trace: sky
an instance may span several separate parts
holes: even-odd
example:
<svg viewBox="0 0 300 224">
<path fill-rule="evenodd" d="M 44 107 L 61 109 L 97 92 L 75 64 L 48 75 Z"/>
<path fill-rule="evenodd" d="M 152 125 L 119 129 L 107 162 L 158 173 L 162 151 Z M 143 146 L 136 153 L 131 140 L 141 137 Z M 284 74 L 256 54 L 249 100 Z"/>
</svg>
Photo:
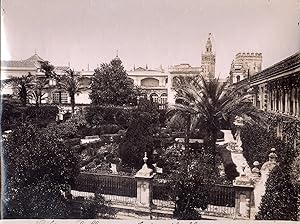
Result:
<svg viewBox="0 0 300 224">
<path fill-rule="evenodd" d="M 167 67 L 175 64 L 188 63 L 194 66 L 201 66 L 201 53 L 204 49 L 208 34 L 212 32 L 213 42 L 213 50 L 216 54 L 216 75 L 223 77 L 227 76 L 232 61 L 238 52 L 261 52 L 263 56 L 263 69 L 295 53 L 300 51 L 300 0 L 191 0 L 2 0 L 1 21 L 1 60 L 9 59 L 16 60 L 26 59 L 36 52 L 44 59 L 55 65 L 68 65 L 77 70 L 87 69 L 88 65 L 91 70 L 101 63 L 108 62 L 116 56 L 117 52 L 127 70 L 147 64 L 149 68 Z"/>
</svg>

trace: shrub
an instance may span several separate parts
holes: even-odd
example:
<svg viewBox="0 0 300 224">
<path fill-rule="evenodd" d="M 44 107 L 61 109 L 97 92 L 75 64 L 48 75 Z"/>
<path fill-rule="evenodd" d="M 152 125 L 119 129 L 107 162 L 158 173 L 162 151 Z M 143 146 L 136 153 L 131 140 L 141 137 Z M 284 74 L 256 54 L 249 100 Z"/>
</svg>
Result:
<svg viewBox="0 0 300 224">
<path fill-rule="evenodd" d="M 128 107 L 106 106 L 93 106 L 93 105 L 86 108 L 86 114 L 85 114 L 87 122 L 90 126 L 95 127 L 99 127 L 103 125 L 109 125 L 107 124 L 113 125 L 111 124 L 116 125 L 122 127 L 122 129 L 126 129 L 129 125 L 132 118 L 132 111 L 135 109 L 132 107 Z"/>
<path fill-rule="evenodd" d="M 39 106 L 41 107 L 32 106 L 22 107 L 9 101 L 4 101 L 2 105 L 1 125 L 3 130 L 6 130 L 10 128 L 15 128 L 19 123 L 26 122 L 26 121 L 36 125 L 39 127 L 46 127 L 49 123 L 57 121 L 56 120 L 56 116 L 58 112 L 58 108 L 55 106 L 49 105 Z"/>
<path fill-rule="evenodd" d="M 82 204 L 82 216 L 79 218 L 86 219 L 111 219 L 115 217 L 116 212 L 113 207 L 111 207 L 109 202 L 105 201 L 104 197 L 101 195 L 97 193 L 95 194 L 95 198 L 89 198 L 85 200 Z"/>
<path fill-rule="evenodd" d="M 297 220 L 297 195 L 298 197 L 297 191 L 294 185 L 292 184 L 290 174 L 291 170 L 288 165 L 281 165 L 276 167 L 272 170 L 268 179 L 266 183 L 266 190 L 265 194 L 262 199 L 258 214 L 257 213 L 256 219 L 263 220 Z"/>
<path fill-rule="evenodd" d="M 46 128 L 41 129 L 27 123 L 23 123 L 10 133 L 3 143 L 3 155 L 5 164 L 6 178 L 5 182 L 6 186 L 4 194 L 6 210 L 5 218 L 64 218 L 68 212 L 66 209 L 66 202 L 60 192 L 65 190 L 65 186 L 72 183 L 72 180 L 79 174 L 78 158 L 77 154 L 61 140 L 57 131 Z"/>
</svg>

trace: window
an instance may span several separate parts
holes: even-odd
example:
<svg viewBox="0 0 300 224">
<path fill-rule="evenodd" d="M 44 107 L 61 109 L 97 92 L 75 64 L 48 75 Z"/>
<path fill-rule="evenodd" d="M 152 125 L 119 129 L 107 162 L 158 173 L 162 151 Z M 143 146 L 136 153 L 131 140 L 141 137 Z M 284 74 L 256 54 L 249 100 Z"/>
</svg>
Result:
<svg viewBox="0 0 300 224">
<path fill-rule="evenodd" d="M 68 103 L 68 94 L 66 92 L 56 91 L 58 92 L 54 92 L 52 95 L 52 102 L 55 103 Z"/>
</svg>

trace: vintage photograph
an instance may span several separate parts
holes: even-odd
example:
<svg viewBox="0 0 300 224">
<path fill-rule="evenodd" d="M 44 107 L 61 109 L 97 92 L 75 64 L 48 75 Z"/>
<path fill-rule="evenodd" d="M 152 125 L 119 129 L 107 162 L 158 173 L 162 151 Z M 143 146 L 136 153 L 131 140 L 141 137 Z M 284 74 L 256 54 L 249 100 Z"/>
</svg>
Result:
<svg viewBox="0 0 300 224">
<path fill-rule="evenodd" d="M 57 220 L 74 221 L 81 224 L 116 223 L 120 220 L 133 223 L 190 223 L 182 220 L 195 220 L 191 223 L 273 223 L 274 219 L 290 223 L 300 221 L 300 0 L 51 0 L 1 0 L 1 219 L 7 222 L 25 220 L 49 220 L 54 224 Z"/>
</svg>

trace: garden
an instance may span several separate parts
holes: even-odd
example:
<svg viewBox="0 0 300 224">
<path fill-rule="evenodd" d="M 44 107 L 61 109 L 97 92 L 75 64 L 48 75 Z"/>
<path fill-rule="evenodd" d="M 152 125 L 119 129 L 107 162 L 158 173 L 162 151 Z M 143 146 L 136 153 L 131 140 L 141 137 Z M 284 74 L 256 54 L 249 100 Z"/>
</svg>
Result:
<svg viewBox="0 0 300 224">
<path fill-rule="evenodd" d="M 261 163 L 266 161 L 271 147 L 277 148 L 280 166 L 272 172 L 257 219 L 283 219 L 294 220 L 297 213 L 298 186 L 294 180 L 298 179 L 299 161 L 299 147 L 295 141 L 297 132 L 283 132 L 291 134 L 281 134 L 281 138 L 276 137 L 276 128 L 281 118 L 273 115 L 257 111 L 247 99 L 240 95 L 248 93 L 221 83 L 218 79 L 206 80 L 202 77 L 176 77 L 175 84 L 177 95 L 183 101 L 165 110 L 160 110 L 158 104 L 141 97 L 142 90 L 135 87 L 128 79 L 120 59 L 113 59 L 110 63 L 101 65 L 95 72 L 92 84 L 90 97 L 93 103 L 83 108 L 77 108 L 72 99 L 72 115 L 62 122 L 57 120 L 58 107 L 54 105 L 31 105 L 24 95 L 19 95 L 22 100 L 16 101 L 10 98 L 4 99 L 1 122 L 2 131 L 11 130 L 3 140 L 4 149 L 3 153 L 7 177 L 4 208 L 5 218 L 65 218 L 72 217 L 68 202 L 61 192 L 67 192 L 68 186 L 73 185 L 80 172 L 96 174 L 109 174 L 127 176 L 134 176 L 142 166 L 145 151 L 148 157 L 147 165 L 158 172 L 157 179 L 163 180 L 169 186 L 168 198 L 176 204 L 173 218 L 179 219 L 201 219 L 198 209 L 207 209 L 209 190 L 216 184 L 231 186 L 234 179 L 239 175 L 226 145 L 215 144 L 225 138 L 221 130 L 230 128 L 235 132 L 233 120 L 236 116 L 244 116 L 247 121 L 241 131 L 243 154 L 250 166 L 257 160 Z M 103 218 L 112 218 L 114 214 L 102 196 L 98 195 L 95 199 L 87 201 L 85 205 L 86 212 L 84 218 L 95 218 L 97 213 L 94 205 L 98 202 L 100 212 L 108 213 Z M 52 78 L 56 76 L 52 67 L 48 63 L 42 66 L 47 76 Z M 79 77 L 70 71 L 67 76 L 73 84 L 79 81 Z M 284 130 L 293 130 L 296 121 L 292 120 L 285 124 Z M 68 93 L 74 98 L 79 89 L 74 88 Z M 270 207 L 279 212 L 270 213 L 265 210 Z M 22 89 L 32 87 L 21 82 Z M 279 196 L 273 198 L 271 192 L 277 192 Z M 45 210 L 47 203 L 55 206 Z M 62 84 L 64 79 L 58 79 Z M 286 191 L 282 196 L 280 191 Z M 298 122 L 295 127 L 299 128 Z M 261 122 L 257 122 L 259 117 Z"/>
</svg>

